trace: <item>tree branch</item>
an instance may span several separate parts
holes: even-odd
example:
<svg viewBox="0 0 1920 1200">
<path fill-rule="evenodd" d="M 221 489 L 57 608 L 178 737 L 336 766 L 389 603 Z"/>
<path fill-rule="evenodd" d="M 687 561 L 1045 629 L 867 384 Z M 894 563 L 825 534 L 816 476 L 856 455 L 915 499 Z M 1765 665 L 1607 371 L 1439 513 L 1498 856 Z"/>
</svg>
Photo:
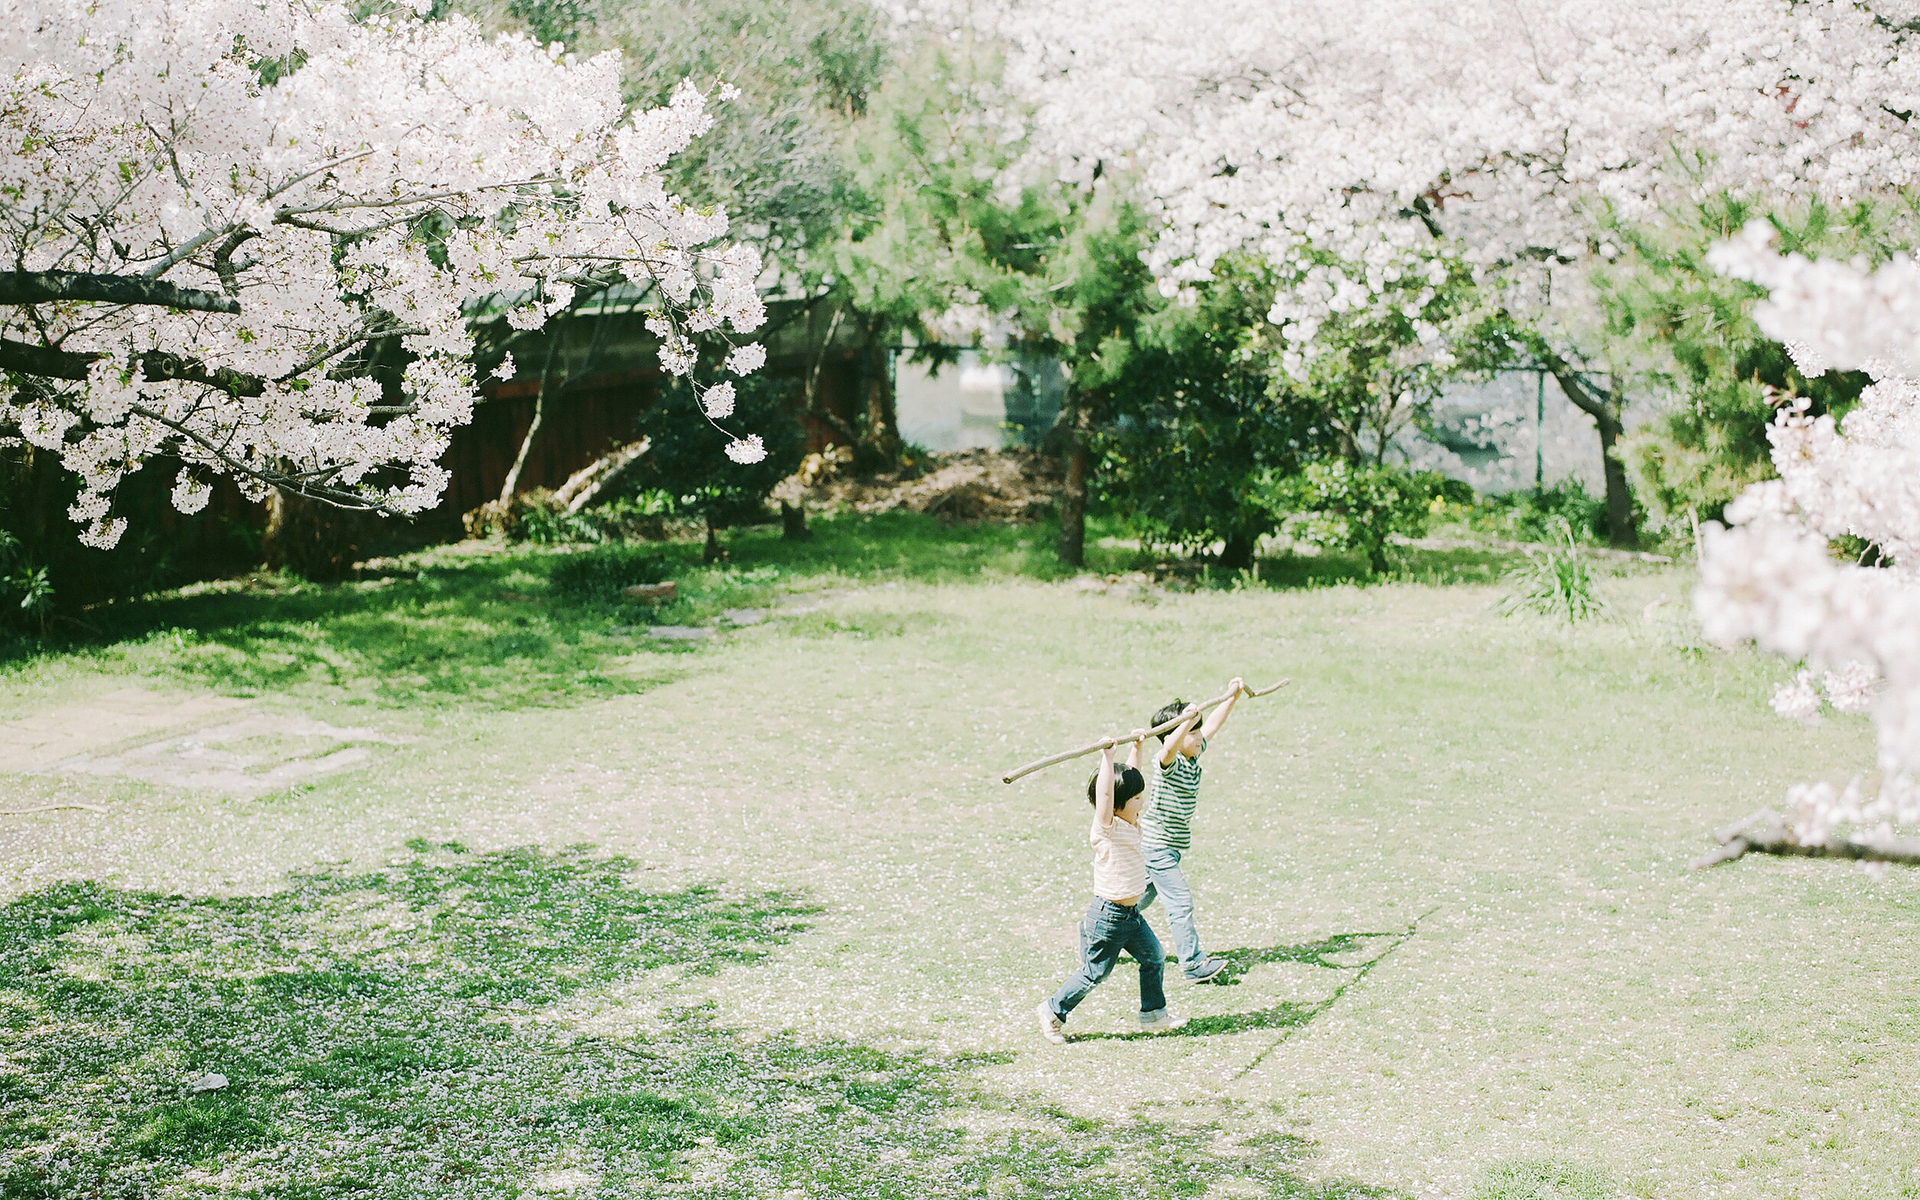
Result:
<svg viewBox="0 0 1920 1200">
<path fill-rule="evenodd" d="M 202 246 L 209 242 L 227 235 L 237 226 L 230 225 L 216 228 L 209 228 L 174 250 L 143 273 L 144 278 L 156 280 L 174 266 L 187 259 Z M 183 192 L 190 190 L 183 179 L 181 184 Z"/>
<path fill-rule="evenodd" d="M 180 287 L 164 281 L 138 276 L 103 275 L 61 271 L 31 272 L 0 272 L 0 305 L 21 305 L 65 301 L 83 301 L 125 305 L 150 305 L 175 309 L 231 314 L 241 312 L 237 299 L 217 292 Z"/>
<path fill-rule="evenodd" d="M 1003 776 L 1003 782 L 1008 783 L 1049 766 L 1097 752 L 1103 749 L 1140 740 L 1130 737 L 1115 736 L 1102 739 L 1087 746 L 1057 754 L 1025 765 Z M 1176 728 L 1187 719 L 1184 714 L 1146 732 L 1145 736 L 1160 736 Z M 1259 690 L 1249 689 L 1244 693 L 1250 697 L 1265 696 L 1290 684 L 1290 679 L 1284 679 Z M 1198 705 L 1204 712 L 1233 698 L 1234 693 L 1230 692 Z"/>
<path fill-rule="evenodd" d="M 1721 846 L 1691 861 L 1690 869 L 1701 870 L 1736 860 L 1751 852 L 1787 857 L 1829 858 L 1914 866 L 1920 866 L 1920 838 L 1864 835 L 1847 838 L 1834 837 L 1822 842 L 1802 843 L 1795 839 L 1782 817 L 1769 813 L 1762 813 L 1714 832 L 1714 838 Z M 1768 819 L 1765 826 L 1757 830 L 1752 828 L 1753 822 L 1763 817 Z"/>
<path fill-rule="evenodd" d="M 266 380 L 226 368 L 210 369 L 198 361 L 161 351 L 149 351 L 138 358 L 143 378 L 151 382 L 178 380 L 200 383 L 233 396 L 248 398 L 262 395 L 266 387 Z M 104 356 L 97 353 L 68 351 L 0 338 L 0 369 L 37 377 L 78 381 L 85 380 L 93 364 Z"/>
<path fill-rule="evenodd" d="M 234 473 L 256 479 L 271 486 L 335 507 L 353 511 L 364 511 L 393 516 L 404 516 L 401 512 L 357 493 L 336 488 L 317 486 L 309 481 L 316 473 L 299 474 L 260 468 L 234 459 L 209 440 L 181 422 L 140 405 L 133 405 L 131 412 L 165 427 L 196 444 Z M 323 477 L 337 473 L 338 466 L 319 473 Z"/>
<path fill-rule="evenodd" d="M 1565 358 L 1543 345 L 1537 345 L 1532 348 L 1541 366 L 1554 377 L 1569 401 L 1599 422 L 1612 426 L 1616 435 L 1624 429 L 1611 401 L 1593 395 L 1595 390 Z"/>
</svg>

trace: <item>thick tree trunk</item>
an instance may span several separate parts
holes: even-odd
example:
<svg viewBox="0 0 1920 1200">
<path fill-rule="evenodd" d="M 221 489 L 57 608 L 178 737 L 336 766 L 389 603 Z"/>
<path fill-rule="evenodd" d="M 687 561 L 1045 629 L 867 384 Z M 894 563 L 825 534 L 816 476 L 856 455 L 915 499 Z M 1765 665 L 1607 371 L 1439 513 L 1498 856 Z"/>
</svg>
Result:
<svg viewBox="0 0 1920 1200">
<path fill-rule="evenodd" d="M 1632 498 L 1625 465 L 1618 453 L 1618 442 L 1623 430 L 1622 422 L 1616 417 L 1599 422 L 1603 459 L 1610 545 L 1629 549 L 1638 547 L 1639 540 L 1633 514 Z"/>
<path fill-rule="evenodd" d="M 1223 568 L 1237 571 L 1251 568 L 1254 564 L 1257 537 L 1244 530 L 1235 530 L 1226 538 L 1220 555 L 1220 563 Z"/>
<path fill-rule="evenodd" d="M 783 529 L 782 540 L 793 541 L 807 541 L 812 537 L 812 532 L 807 528 L 804 505 L 790 503 L 782 499 L 780 503 Z"/>
<path fill-rule="evenodd" d="M 1639 542 L 1633 515 L 1632 497 L 1625 466 L 1618 453 L 1618 442 L 1624 431 L 1621 401 L 1617 393 L 1589 387 L 1566 362 L 1555 357 L 1546 364 L 1570 402 L 1595 419 L 1602 450 L 1610 544 L 1622 548 L 1636 548 Z"/>
<path fill-rule="evenodd" d="M 1079 398 L 1069 393 L 1070 414 L 1065 424 L 1065 479 L 1059 502 L 1059 556 L 1063 562 L 1075 567 L 1084 566 L 1085 521 L 1090 463 L 1087 441 L 1088 412 Z"/>
<path fill-rule="evenodd" d="M 897 402 L 888 362 L 888 353 L 885 347 L 874 345 L 871 340 L 865 352 L 865 377 L 866 407 L 863 444 L 867 458 L 880 470 L 898 463 L 903 443 L 898 431 Z"/>
<path fill-rule="evenodd" d="M 329 581 L 341 579 L 358 556 L 361 515 L 276 489 L 268 498 L 268 521 L 261 540 L 265 561 L 270 568 L 287 570 L 310 580 Z"/>
</svg>

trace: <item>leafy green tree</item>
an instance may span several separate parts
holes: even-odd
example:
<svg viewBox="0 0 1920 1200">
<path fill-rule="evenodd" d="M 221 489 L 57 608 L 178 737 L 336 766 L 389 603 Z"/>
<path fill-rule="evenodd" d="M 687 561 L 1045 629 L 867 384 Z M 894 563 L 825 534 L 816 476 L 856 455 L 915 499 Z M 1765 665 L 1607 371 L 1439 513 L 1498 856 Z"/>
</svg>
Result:
<svg viewBox="0 0 1920 1200">
<path fill-rule="evenodd" d="M 1222 266 L 1192 306 L 1169 306 L 1140 323 L 1126 366 L 1100 388 L 1100 408 L 1114 416 L 1093 434 L 1098 497 L 1153 542 L 1190 549 L 1220 543 L 1220 565 L 1234 569 L 1250 567 L 1259 537 L 1275 528 L 1278 516 L 1260 495 L 1260 481 L 1273 474 L 1292 475 L 1309 458 L 1335 452 L 1331 428 L 1312 407 L 1276 387 L 1266 358 L 1250 349 L 1248 328 L 1258 328 L 1269 291 L 1263 276 Z"/>
<path fill-rule="evenodd" d="M 921 361 L 950 361 L 960 348 L 975 344 L 1060 361 L 1067 380 L 1061 412 L 1050 439 L 1067 464 L 1060 509 L 1060 556 L 1070 564 L 1083 562 L 1085 518 L 1096 430 L 1116 415 L 1111 402 L 1132 369 L 1142 323 L 1166 307 L 1141 256 L 1151 233 L 1150 221 L 1112 176 L 1097 170 L 1089 180 L 1066 180 L 1028 159 L 1019 108 L 998 90 L 1000 60 L 992 48 L 973 41 L 931 40 L 918 47 L 878 91 L 854 141 L 854 170 L 864 209 L 853 215 L 838 257 L 838 275 L 853 307 L 912 338 Z"/>
<path fill-rule="evenodd" d="M 1681 401 L 1627 439 L 1623 453 L 1648 504 L 1663 518 L 1691 512 L 1701 520 L 1721 518 L 1725 506 L 1750 483 L 1774 476 L 1766 432 L 1780 396 L 1806 396 L 1815 414 L 1845 412 L 1868 381 L 1860 372 L 1831 372 L 1809 380 L 1794 365 L 1784 346 L 1762 334 L 1750 314 L 1763 289 L 1719 275 L 1705 261 L 1706 250 L 1759 216 L 1773 223 L 1784 249 L 1819 256 L 1864 256 L 1877 263 L 1911 240 L 1912 199 L 1859 203 L 1838 209 L 1817 203 L 1795 213 L 1772 212 L 1759 202 L 1722 196 L 1653 224 L 1614 224 L 1626 253 L 1595 276 L 1596 295 L 1613 336 L 1643 344 L 1655 366 L 1649 373 L 1652 383 Z"/>
<path fill-rule="evenodd" d="M 797 468 L 806 450 L 805 434 L 794 415 L 799 380 L 753 375 L 734 381 L 736 417 L 763 438 L 767 456 L 755 464 L 722 463 L 730 437 L 703 419 L 691 384 L 677 380 L 642 417 L 636 434 L 650 439 L 650 447 L 625 477 L 621 490 L 663 492 L 673 513 L 703 518 L 707 524 L 709 560 L 721 553 L 716 531 L 729 525 L 759 518 L 773 489 Z"/>
</svg>

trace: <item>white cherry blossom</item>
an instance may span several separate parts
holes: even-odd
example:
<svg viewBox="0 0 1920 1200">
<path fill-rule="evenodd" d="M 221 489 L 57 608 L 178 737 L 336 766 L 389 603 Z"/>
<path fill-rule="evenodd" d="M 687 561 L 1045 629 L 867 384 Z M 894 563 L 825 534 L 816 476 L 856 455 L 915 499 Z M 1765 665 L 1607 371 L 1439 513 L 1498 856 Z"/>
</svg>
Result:
<svg viewBox="0 0 1920 1200">
<path fill-rule="evenodd" d="M 1165 223 L 1150 260 L 1169 297 L 1208 279 L 1221 256 L 1246 253 L 1279 266 L 1283 290 L 1273 314 L 1311 355 L 1313 328 L 1328 314 L 1369 301 L 1428 253 L 1429 225 L 1460 246 L 1480 271 L 1499 271 L 1508 308 L 1562 326 L 1579 317 L 1578 273 L 1552 269 L 1619 253 L 1605 235 L 1604 218 L 1647 218 L 1664 205 L 1716 193 L 1843 200 L 1920 180 L 1920 146 L 1910 116 L 1920 105 L 1920 58 L 1904 52 L 1912 3 L 1886 0 L 1505 0 L 1436 5 L 1407 0 L 1226 0 L 1182 8 L 1175 20 L 1158 0 L 974 0 L 912 5 L 915 19 L 954 26 L 1005 44 L 1009 87 L 1031 115 L 1035 153 L 1069 179 L 1129 169 Z M 1309 249 L 1347 264 L 1332 288 L 1307 270 Z"/>
<path fill-rule="evenodd" d="M 470 318 L 501 301 L 515 327 L 536 328 L 579 291 L 620 279 L 656 287 L 664 366 L 685 375 L 697 362 L 686 328 L 749 333 L 764 321 L 752 248 L 723 245 L 725 214 L 692 210 L 666 191 L 659 169 L 711 124 L 702 93 L 683 85 L 665 106 L 626 116 L 617 55 L 580 60 L 520 37 L 488 37 L 464 18 L 424 21 L 415 2 L 363 18 L 334 0 L 20 0 L 0 16 L 0 242 L 12 271 L 0 273 L 0 366 L 16 384 L 0 405 L 0 431 L 57 453 L 85 488 L 73 511 L 91 545 L 112 545 L 125 523 L 111 514 L 113 488 L 156 456 L 173 455 L 188 465 L 173 493 L 179 507 L 204 505 L 206 479 L 229 474 L 256 498 L 275 486 L 343 505 L 407 514 L 436 504 L 447 480 L 436 462 L 475 402 Z M 393 339 L 412 356 L 398 397 L 385 397 L 354 365 L 377 342 Z M 727 357 L 736 373 L 758 363 L 743 347 Z"/>
<path fill-rule="evenodd" d="M 1843 420 L 1810 416 L 1805 400 L 1783 404 L 1769 432 L 1778 479 L 1754 485 L 1727 511 L 1731 528 L 1706 530 L 1696 608 L 1708 635 L 1723 643 L 1748 640 L 1808 664 L 1775 708 L 1795 717 L 1817 711 L 1812 674 L 1821 670 L 1827 701 L 1839 712 L 1872 712 L 1878 738 L 1879 786 L 1811 784 L 1788 796 L 1797 839 L 1822 840 L 1838 829 L 1883 836 L 1891 825 L 1920 822 L 1920 558 L 1920 362 L 1912 349 L 1920 337 L 1920 269 L 1899 258 L 1869 273 L 1863 266 L 1776 255 L 1767 245 L 1767 230 L 1756 226 L 1716 248 L 1711 259 L 1721 271 L 1769 286 L 1770 298 L 1757 312 L 1763 330 L 1791 346 L 1802 369 L 1811 375 L 1829 368 L 1866 370 L 1875 380 Z M 1829 547 L 1846 535 L 1872 547 L 1862 562 L 1842 561 Z"/>
</svg>

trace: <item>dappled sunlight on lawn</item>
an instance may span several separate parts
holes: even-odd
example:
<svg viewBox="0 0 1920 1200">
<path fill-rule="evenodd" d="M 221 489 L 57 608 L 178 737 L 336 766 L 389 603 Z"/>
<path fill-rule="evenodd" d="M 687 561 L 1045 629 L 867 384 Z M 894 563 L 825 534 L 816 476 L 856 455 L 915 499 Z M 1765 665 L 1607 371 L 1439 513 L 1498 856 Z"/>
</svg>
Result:
<svg viewBox="0 0 1920 1200">
<path fill-rule="evenodd" d="M 109 811 L 36 813 L 0 824 L 0 881 L 32 913 L 81 904 L 92 932 L 57 946 L 87 987 L 140 990 L 129 965 L 170 937 L 156 980 L 190 977 L 221 937 L 264 957 L 219 977 L 251 980 L 272 967 L 264 928 L 326 919 L 310 953 L 366 973 L 386 956 L 419 954 L 459 1003 L 506 1013 L 522 1098 L 509 1111 L 571 1114 L 513 1129 L 526 1169 L 625 1179 L 614 1131 L 667 1122 L 687 1181 L 766 1180 L 769 1130 L 804 1147 L 859 1134 L 905 1150 L 899 1185 L 917 1195 L 1053 1188 L 1051 1173 L 1110 1163 L 1116 1194 L 1339 1194 L 1347 1179 L 1403 1194 L 1828 1196 L 1907 1186 L 1896 1130 L 1920 1120 L 1901 1047 L 1918 1031 L 1903 948 L 1920 913 L 1908 876 L 1877 884 L 1831 863 L 1745 862 L 1704 875 L 1684 870 L 1711 830 L 1829 762 L 1869 759 L 1871 730 L 1850 717 L 1811 730 L 1779 725 L 1765 706 L 1780 665 L 1702 648 L 1685 612 L 1686 573 L 1642 564 L 1601 573 L 1609 617 L 1577 626 L 1497 613 L 1498 587 L 1397 582 L 1285 588 L 1254 580 L 1092 588 L 1037 578 L 775 573 L 740 537 L 734 562 L 688 580 L 687 623 L 734 606 L 769 614 L 689 647 L 601 650 L 604 671 L 660 663 L 643 687 L 562 692 L 565 630 L 588 630 L 590 606 L 549 603 L 541 630 L 557 647 L 496 692 L 479 665 L 448 693 L 390 694 L 351 721 L 399 737 L 371 766 L 250 800 L 184 794 L 153 783 L 16 775 L 25 795 L 86 798 Z M 1234 673 L 1293 686 L 1242 705 L 1209 753 L 1189 868 L 1207 947 L 1230 961 L 1222 984 L 1191 984 L 1169 971 L 1174 1036 L 1136 1037 L 1134 967 L 1124 962 L 1075 1014 L 1065 1048 L 1040 1041 L 1032 1010 L 1070 969 L 1087 886 L 1085 761 L 1001 785 L 1011 766 L 1134 724 L 1174 696 L 1210 696 Z M 610 889 L 600 903 L 727 905 L 776 894 L 805 909 L 735 965 L 645 964 L 594 938 L 595 907 L 521 921 L 507 903 L 480 922 L 448 899 L 466 863 L 517 862 Z M 309 1138 L 285 1085 L 191 1102 L 207 1111 L 114 1143 L 234 1136 L 223 1163 Z M 112 684 L 134 669 L 190 682 L 198 643 L 151 640 L 39 663 L 12 676 L 12 700 Z M 206 598 L 238 616 L 209 642 L 272 622 L 350 644 L 384 589 Z M 449 616 L 502 628 L 549 567 L 504 554 L 462 584 Z M 377 693 L 351 655 L 341 677 L 276 689 L 271 705 L 345 727 L 339 706 Z M 670 1092 L 607 1039 L 711 1058 L 719 1074 Z M 189 1101 L 161 1091 L 193 1069 L 156 1032 L 132 1116 Z M 601 1071 L 690 1108 L 586 1112 Z M 460 974 L 496 954 L 536 963 L 543 998 L 510 1010 L 513 971 Z M 816 1195 L 871 1178 L 824 1149 L 802 1153 Z M 399 931 L 407 885 L 373 879 L 431 878 L 433 919 Z M 484 1110 L 493 1084 L 455 1072 L 440 1077 Z M 885 1112 L 853 1097 L 855 1081 L 894 1096 Z M 409 1147 L 429 1144 L 400 1117 L 379 1116 Z M 38 1012 L 46 979 L 18 977 Z"/>
</svg>

